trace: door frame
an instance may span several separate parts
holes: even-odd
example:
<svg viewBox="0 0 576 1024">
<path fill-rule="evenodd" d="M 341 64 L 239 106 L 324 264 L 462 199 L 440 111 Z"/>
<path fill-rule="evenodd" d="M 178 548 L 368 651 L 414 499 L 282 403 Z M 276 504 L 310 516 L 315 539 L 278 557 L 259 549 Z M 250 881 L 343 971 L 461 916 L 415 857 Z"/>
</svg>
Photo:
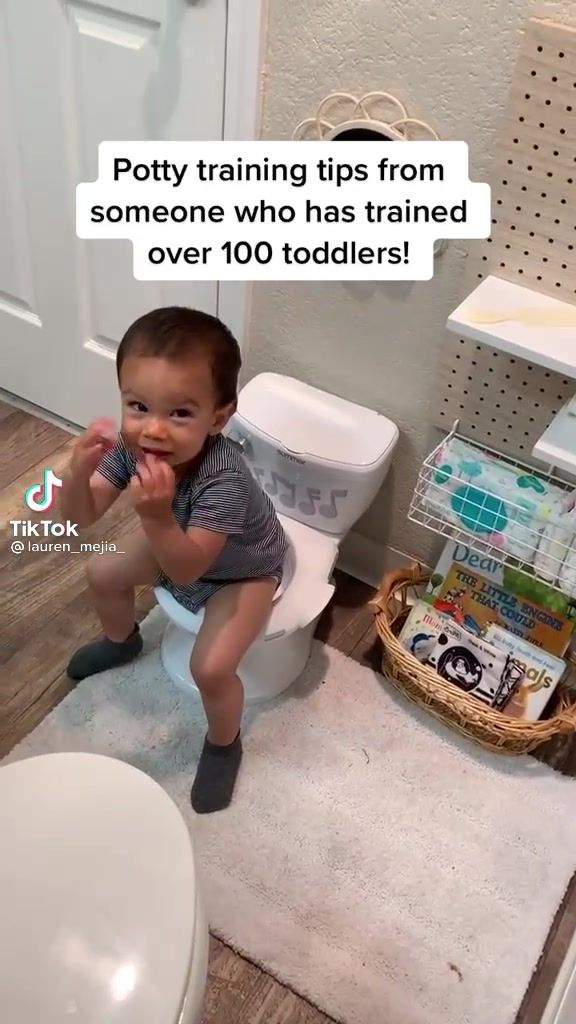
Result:
<svg viewBox="0 0 576 1024">
<path fill-rule="evenodd" d="M 227 0 L 227 11 L 223 135 L 223 140 L 257 140 L 260 136 L 262 105 L 262 73 L 268 23 L 269 0 Z M 248 352 L 248 331 L 253 283 L 248 281 L 222 281 L 217 284 L 217 309 L 219 318 L 228 326 L 239 343 L 244 358 Z"/>
</svg>

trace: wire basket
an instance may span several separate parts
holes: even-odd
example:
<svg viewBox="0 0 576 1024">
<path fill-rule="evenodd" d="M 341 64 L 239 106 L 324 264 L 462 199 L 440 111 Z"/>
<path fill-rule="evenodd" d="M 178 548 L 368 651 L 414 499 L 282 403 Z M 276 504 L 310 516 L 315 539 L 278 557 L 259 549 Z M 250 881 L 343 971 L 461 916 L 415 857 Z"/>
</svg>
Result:
<svg viewBox="0 0 576 1024">
<path fill-rule="evenodd" d="M 563 735 L 568 736 L 576 731 L 576 693 L 570 687 L 572 680 L 572 666 L 552 697 L 552 703 L 547 711 L 548 717 L 535 722 L 516 719 L 489 707 L 439 676 L 433 669 L 422 664 L 402 646 L 397 636 L 411 609 L 414 597 L 419 597 L 431 575 L 417 563 L 384 576 L 376 595 L 370 604 L 375 616 L 376 630 L 383 644 L 382 663 L 383 674 L 407 697 L 445 724 L 479 745 L 494 752 L 511 755 L 527 754 L 551 739 Z"/>
<path fill-rule="evenodd" d="M 409 520 L 437 534 L 467 545 L 472 549 L 538 580 L 571 597 L 576 597 L 576 568 L 567 570 L 567 557 L 576 545 L 576 492 L 566 482 L 554 476 L 535 471 L 532 467 L 503 455 L 458 434 L 456 422 L 451 433 L 432 451 L 421 466 L 408 514 Z M 443 461 L 449 444 L 454 439 L 481 458 L 525 482 L 527 499 L 511 500 L 476 479 L 479 462 L 472 457 L 469 472 L 456 474 Z M 538 514 L 527 511 L 534 503 L 533 495 L 539 489 L 552 497 L 548 502 L 541 500 Z M 574 508 L 574 529 L 567 528 L 565 515 Z"/>
</svg>

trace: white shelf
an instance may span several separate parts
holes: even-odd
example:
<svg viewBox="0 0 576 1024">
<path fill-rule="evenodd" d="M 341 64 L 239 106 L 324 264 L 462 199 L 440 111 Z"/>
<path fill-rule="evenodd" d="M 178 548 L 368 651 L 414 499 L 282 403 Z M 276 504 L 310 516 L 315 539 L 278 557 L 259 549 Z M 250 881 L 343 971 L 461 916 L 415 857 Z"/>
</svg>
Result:
<svg viewBox="0 0 576 1024">
<path fill-rule="evenodd" d="M 576 305 L 553 298 L 493 276 L 488 276 L 450 315 L 446 325 L 449 330 L 462 336 L 567 376 L 576 379 Z M 482 313 L 510 317 L 496 322 L 475 322 L 474 316 Z M 537 323 L 529 323 L 530 317 L 538 319 Z"/>
<path fill-rule="evenodd" d="M 547 465 L 560 469 L 576 477 L 576 397 L 565 404 L 533 448 L 533 456 Z"/>
</svg>

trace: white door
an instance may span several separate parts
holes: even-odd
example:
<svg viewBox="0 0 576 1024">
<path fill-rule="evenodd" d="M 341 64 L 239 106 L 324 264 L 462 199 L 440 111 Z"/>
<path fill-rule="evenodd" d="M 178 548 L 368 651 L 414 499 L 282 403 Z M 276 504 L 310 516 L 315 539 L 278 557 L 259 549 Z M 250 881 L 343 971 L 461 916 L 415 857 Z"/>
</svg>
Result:
<svg viewBox="0 0 576 1024">
<path fill-rule="evenodd" d="M 127 241 L 80 241 L 75 234 L 75 184 L 97 178 L 98 143 L 103 140 L 178 139 L 222 139 L 223 123 L 227 0 L 25 0 L 0 0 L 0 387 L 82 427 L 94 416 L 117 413 L 117 390 L 114 359 L 118 342 L 133 319 L 159 305 L 184 304 L 216 313 L 217 285 L 212 282 L 138 282 L 132 275 L 132 244 Z"/>
</svg>

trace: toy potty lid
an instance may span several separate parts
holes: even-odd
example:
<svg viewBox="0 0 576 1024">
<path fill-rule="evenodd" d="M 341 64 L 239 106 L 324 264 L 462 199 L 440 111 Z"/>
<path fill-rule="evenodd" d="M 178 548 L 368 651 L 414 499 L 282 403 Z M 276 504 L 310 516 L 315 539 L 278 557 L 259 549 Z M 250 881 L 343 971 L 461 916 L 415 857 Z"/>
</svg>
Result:
<svg viewBox="0 0 576 1024">
<path fill-rule="evenodd" d="M 180 1019 L 193 950 L 196 882 L 192 848 L 186 825 L 172 800 L 151 778 L 133 767 L 113 759 L 86 753 L 49 754 L 9 764 L 0 769 L 0 818 L 3 827 L 0 848 L 0 886 L 2 894 L 0 921 L 0 1019 L 8 1024 L 60 1024 L 67 1020 L 83 1024 L 176 1024 Z"/>
<path fill-rule="evenodd" d="M 396 444 L 399 434 L 397 426 L 384 416 L 372 410 L 323 391 L 290 377 L 272 373 L 263 373 L 253 378 L 240 392 L 235 422 L 241 429 L 243 423 L 249 431 L 266 437 L 292 454 L 341 466 L 356 467 L 374 467 L 385 459 Z"/>
</svg>

